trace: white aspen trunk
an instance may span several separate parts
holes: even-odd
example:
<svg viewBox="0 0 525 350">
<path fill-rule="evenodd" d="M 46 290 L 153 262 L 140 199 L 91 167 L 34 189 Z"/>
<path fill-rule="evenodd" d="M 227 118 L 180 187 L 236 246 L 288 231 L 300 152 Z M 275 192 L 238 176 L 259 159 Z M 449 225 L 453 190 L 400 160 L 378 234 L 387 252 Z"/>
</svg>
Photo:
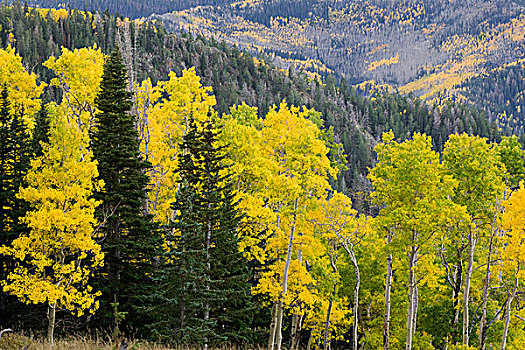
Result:
<svg viewBox="0 0 525 350">
<path fill-rule="evenodd" d="M 276 341 L 278 337 L 277 334 L 277 329 L 279 314 L 278 310 L 279 306 L 278 307 L 279 302 L 275 300 L 272 309 L 271 321 L 270 328 L 270 334 L 268 344 L 268 350 L 274 350 L 276 346 Z M 277 202 L 277 209 L 276 228 L 278 229 L 280 226 L 281 217 L 280 219 L 281 202 Z"/>
<path fill-rule="evenodd" d="M 48 342 L 52 345 L 54 345 L 54 333 L 55 325 L 56 305 L 56 301 L 52 306 L 48 304 L 48 316 L 47 314 L 48 320 L 48 325 L 47 336 Z"/>
<path fill-rule="evenodd" d="M 298 206 L 298 198 L 296 198 L 294 202 L 294 210 L 293 219 L 290 231 L 289 241 L 288 243 L 286 260 L 284 269 L 283 274 L 282 282 L 283 288 L 282 294 L 279 301 L 277 329 L 276 349 L 281 350 L 282 340 L 282 328 L 283 306 L 283 299 L 287 292 L 287 283 L 291 258 L 293 247 L 293 243 L 296 227 L 296 214 Z"/>
<path fill-rule="evenodd" d="M 506 303 L 506 312 L 507 312 L 506 316 L 504 329 L 502 337 L 501 350 L 505 350 L 508 333 L 511 315 L 511 309 L 510 311 L 511 304 L 516 295 L 518 286 L 518 279 L 516 278 L 513 291 L 509 296 Z"/>
<path fill-rule="evenodd" d="M 413 245 L 410 252 L 409 267 L 409 278 L 408 299 L 408 303 L 407 326 L 407 331 L 406 350 L 411 350 L 412 348 L 413 336 L 414 332 L 413 328 L 414 324 L 415 306 L 415 261 L 416 255 L 415 248 Z"/>
<path fill-rule="evenodd" d="M 358 320 L 359 322 L 358 313 L 359 301 L 360 279 L 360 273 L 358 264 L 357 259 L 354 252 L 353 245 L 351 242 L 343 241 L 343 245 L 348 254 L 351 261 L 353 265 L 356 281 L 354 288 L 354 302 L 353 311 L 354 319 L 352 331 L 353 337 L 352 350 L 358 350 Z"/>
<path fill-rule="evenodd" d="M 392 268 L 392 256 L 390 253 L 387 257 L 387 269 L 385 281 L 385 311 L 384 315 L 383 336 L 383 350 L 389 350 L 389 328 L 390 324 L 391 292 Z M 391 244 L 390 243 L 392 239 L 392 235 L 390 231 L 387 231 L 387 244 Z"/>
<path fill-rule="evenodd" d="M 329 301 L 329 306 L 328 306 L 326 319 L 324 333 L 324 337 L 323 350 L 327 350 L 328 348 L 329 340 L 329 335 L 330 331 L 329 326 L 330 322 L 331 312 L 333 304 L 333 300 L 331 298 Z"/>
<path fill-rule="evenodd" d="M 417 327 L 417 319 L 419 303 L 419 292 L 417 276 L 417 271 L 414 271 L 414 311 L 412 321 L 413 323 L 412 328 L 412 332 L 413 336 L 415 335 Z M 415 266 L 417 267 L 417 262 L 416 260 Z"/>
<path fill-rule="evenodd" d="M 479 328 L 478 347 L 479 349 L 484 350 L 485 348 L 486 333 L 487 313 L 487 306 L 489 293 L 490 277 L 491 258 L 493 246 L 493 241 L 496 228 L 495 227 L 496 213 L 494 213 L 491 229 L 489 248 L 487 255 L 487 263 L 484 284 L 483 296 L 482 307 L 482 315 Z"/>
<path fill-rule="evenodd" d="M 268 344 L 268 350 L 273 350 L 275 345 L 276 332 L 277 320 L 277 314 L 278 302 L 274 302 L 272 308 L 271 316 L 270 333 Z"/>
<path fill-rule="evenodd" d="M 297 347 L 299 346 L 301 328 L 302 316 L 294 312 L 292 316 L 290 349 L 293 350 Z M 297 259 L 302 265 L 302 245 L 300 245 L 300 247 L 297 252 Z M 298 236 L 300 237 L 303 235 L 299 232 Z M 298 307 L 302 306 L 299 303 Z"/>
<path fill-rule="evenodd" d="M 294 318 L 292 322 L 293 326 L 294 326 L 295 330 L 292 330 L 292 340 L 290 350 L 295 350 L 299 349 L 300 343 L 300 334 L 302 327 L 303 315 L 301 315 L 293 314 Z"/>
<path fill-rule="evenodd" d="M 279 350 L 281 350 L 282 340 L 282 328 L 283 308 L 283 298 L 281 297 L 277 305 L 277 316 L 276 323 L 275 340 L 274 349 Z"/>
<path fill-rule="evenodd" d="M 472 231 L 469 235 L 468 260 L 467 271 L 466 269 L 465 276 L 464 290 L 463 301 L 463 324 L 462 337 L 463 345 L 469 345 L 469 297 L 471 278 L 473 267 L 473 263 L 476 241 L 473 236 Z"/>
</svg>

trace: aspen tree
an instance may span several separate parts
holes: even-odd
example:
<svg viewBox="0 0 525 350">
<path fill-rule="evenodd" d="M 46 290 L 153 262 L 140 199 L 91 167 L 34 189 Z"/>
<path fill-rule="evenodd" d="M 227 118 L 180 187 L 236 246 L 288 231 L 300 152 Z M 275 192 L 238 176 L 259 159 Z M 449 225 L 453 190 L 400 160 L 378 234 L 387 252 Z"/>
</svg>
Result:
<svg viewBox="0 0 525 350">
<path fill-rule="evenodd" d="M 411 140 L 400 143 L 395 142 L 393 132 L 383 133 L 383 141 L 375 148 L 378 155 L 378 162 L 375 167 L 371 169 L 369 177 L 374 187 L 372 194 L 373 201 L 382 208 L 376 220 L 376 227 L 386 231 L 387 236 L 393 233 L 390 244 L 393 252 L 399 251 L 408 257 L 408 300 L 406 350 L 412 349 L 416 326 L 419 303 L 418 276 L 418 263 L 422 256 L 428 251 L 430 243 L 434 235 L 442 230 L 446 224 L 448 218 L 456 209 L 449 197 L 453 192 L 455 182 L 451 176 L 445 175 L 444 170 L 439 160 L 439 154 L 431 150 L 431 141 L 430 137 L 416 133 Z M 390 299 L 386 292 L 385 309 L 389 309 Z M 387 273 L 387 279 L 386 288 L 388 288 L 392 276 Z M 385 312 L 387 325 L 389 315 Z M 388 348 L 388 341 L 383 345 Z"/>
<path fill-rule="evenodd" d="M 505 212 L 503 215 L 503 226 L 505 233 L 502 239 L 502 243 L 498 250 L 501 259 L 499 268 L 506 293 L 504 328 L 502 334 L 500 350 L 504 350 L 506 347 L 509 330 L 511 330 L 511 320 L 513 313 L 511 308 L 518 292 L 522 290 L 524 286 L 525 272 L 525 189 L 522 184 L 519 190 L 513 193 L 505 203 Z M 522 321 L 517 316 L 516 320 Z M 519 329 L 516 325 L 515 330 Z"/>
<path fill-rule="evenodd" d="M 462 232 L 461 242 L 466 242 L 466 267 L 463 277 L 463 318 L 462 341 L 463 345 L 469 345 L 470 333 L 470 319 L 469 315 L 470 291 L 475 260 L 475 254 L 481 239 L 485 237 L 486 233 L 494 232 L 493 222 L 498 210 L 498 203 L 501 199 L 504 189 L 503 176 L 506 168 L 501 162 L 495 146 L 489 144 L 485 138 L 463 135 L 451 135 L 445 146 L 443 153 L 443 164 L 447 172 L 458 182 L 452 198 L 455 203 L 465 207 L 470 218 L 466 232 Z"/>
<path fill-rule="evenodd" d="M 100 247 L 94 240 L 95 227 L 94 209 L 100 203 L 91 198 L 93 191 L 101 187 L 102 183 L 93 180 L 98 174 L 96 164 L 87 148 L 87 136 L 77 129 L 77 125 L 69 122 L 67 118 L 53 111 L 52 125 L 49 145 L 43 146 L 43 156 L 31 161 L 31 169 L 26 177 L 27 187 L 21 188 L 18 197 L 30 203 L 33 208 L 23 219 L 30 229 L 29 234 L 25 234 L 14 240 L 11 246 L 0 248 L 0 252 L 13 257 L 17 263 L 16 268 L 3 283 L 4 290 L 29 304 L 47 303 L 48 307 L 48 340 L 53 342 L 56 309 L 67 309 L 79 316 L 87 312 L 94 313 L 99 304 L 95 299 L 101 292 L 94 291 L 88 280 L 92 270 L 103 265 L 103 256 Z"/>
</svg>

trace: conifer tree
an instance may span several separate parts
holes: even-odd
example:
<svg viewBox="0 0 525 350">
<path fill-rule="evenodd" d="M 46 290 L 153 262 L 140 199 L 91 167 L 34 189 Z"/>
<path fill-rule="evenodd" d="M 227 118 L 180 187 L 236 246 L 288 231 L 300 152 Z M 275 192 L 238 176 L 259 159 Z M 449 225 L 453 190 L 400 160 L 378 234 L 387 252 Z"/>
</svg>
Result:
<svg viewBox="0 0 525 350">
<path fill-rule="evenodd" d="M 202 127 L 191 117 L 189 130 L 183 139 L 181 147 L 184 151 L 179 157 L 178 171 L 180 175 L 179 188 L 172 206 L 176 215 L 169 228 L 168 241 L 172 243 L 172 249 L 166 253 L 166 266 L 161 275 L 162 286 L 160 296 L 162 303 L 158 305 L 164 312 L 159 318 L 164 321 L 156 326 L 156 330 L 170 342 L 175 343 L 209 346 L 222 342 L 239 343 L 247 342 L 251 334 L 250 323 L 253 313 L 250 294 L 249 273 L 246 261 L 238 249 L 237 231 L 241 218 L 236 208 L 231 180 L 228 174 L 228 167 L 224 165 L 223 148 L 217 146 L 217 132 L 211 119 Z"/>
<path fill-rule="evenodd" d="M 21 235 L 29 232 L 27 225 L 21 220 L 30 209 L 29 203 L 16 195 L 21 188 L 27 185 L 25 177 L 30 168 L 31 152 L 31 141 L 24 120 L 24 112 L 23 107 L 11 108 L 7 88 L 5 84 L 1 93 L 0 120 L 0 246 L 8 246 Z M 0 299 L 0 313 L 10 319 L 11 322 L 19 322 L 25 315 L 26 308 L 14 297 L 1 294 Z M 14 270 L 15 266 L 13 258 L 0 255 L 0 281 L 6 280 L 8 274 Z"/>
<path fill-rule="evenodd" d="M 94 194 L 95 198 L 103 202 L 96 212 L 101 226 L 100 233 L 106 258 L 102 276 L 99 280 L 100 287 L 103 292 L 103 308 L 107 315 L 112 315 L 115 329 L 118 325 L 118 318 L 125 314 L 125 322 L 130 326 L 141 327 L 142 323 L 148 321 L 143 315 L 139 316 L 139 310 L 143 305 L 143 299 L 150 293 L 151 283 L 150 279 L 152 271 L 155 248 L 159 241 L 151 216 L 144 209 L 147 193 L 148 178 L 145 172 L 150 168 L 150 164 L 142 159 L 139 150 L 139 143 L 134 117 L 129 113 L 132 105 L 130 92 L 126 91 L 127 83 L 126 68 L 117 48 L 106 61 L 100 89 L 95 101 L 96 106 L 100 111 L 95 117 L 95 126 L 91 134 L 91 144 L 95 158 L 98 162 L 99 178 L 104 181 L 104 189 Z"/>
<path fill-rule="evenodd" d="M 7 228 L 9 211 L 7 203 L 14 194 L 12 194 L 9 176 L 9 155 L 11 151 L 10 138 L 10 103 L 8 99 L 8 95 L 7 86 L 4 85 L 1 93 L 0 120 L 0 214 L 0 224 L 2 228 Z M 4 229 L 1 236 L 0 244 L 4 244 L 9 243 L 8 234 Z M 2 272 L 1 277 L 5 277 Z"/>
<path fill-rule="evenodd" d="M 0 246 L 10 244 L 13 239 L 13 235 L 9 228 L 9 223 L 10 211 L 8 206 L 8 202 L 14 194 L 11 190 L 11 185 L 9 177 L 9 157 L 10 149 L 9 124 L 9 110 L 10 106 L 8 96 L 7 87 L 4 86 L 1 93 L 0 118 L 0 228 Z M 0 255 L 0 280 L 5 280 L 7 277 L 10 261 L 7 257 Z M 0 291 L 0 312 L 5 315 L 7 306 L 9 305 L 13 298 L 9 298 L 6 294 Z M 0 321 L 0 326 L 7 327 L 8 325 Z"/>
<path fill-rule="evenodd" d="M 42 101 L 40 110 L 37 113 L 35 117 L 35 126 L 33 130 L 32 143 L 32 149 L 35 157 L 43 156 L 43 152 L 41 143 L 49 143 L 50 123 L 49 117 L 47 111 L 44 101 Z"/>
</svg>

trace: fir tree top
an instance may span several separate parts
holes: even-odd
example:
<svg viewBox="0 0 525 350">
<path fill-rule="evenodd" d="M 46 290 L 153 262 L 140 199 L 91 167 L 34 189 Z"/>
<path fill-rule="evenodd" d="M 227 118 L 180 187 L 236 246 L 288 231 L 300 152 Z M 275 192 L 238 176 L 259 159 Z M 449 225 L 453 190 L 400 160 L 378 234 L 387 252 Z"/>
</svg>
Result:
<svg viewBox="0 0 525 350">
<path fill-rule="evenodd" d="M 123 62 L 118 46 L 115 49 L 106 61 L 100 87 L 100 91 L 95 100 L 96 106 L 104 113 L 128 113 L 132 106 L 131 98 L 132 93 L 126 90 L 128 82 L 127 80 L 126 67 Z"/>
</svg>

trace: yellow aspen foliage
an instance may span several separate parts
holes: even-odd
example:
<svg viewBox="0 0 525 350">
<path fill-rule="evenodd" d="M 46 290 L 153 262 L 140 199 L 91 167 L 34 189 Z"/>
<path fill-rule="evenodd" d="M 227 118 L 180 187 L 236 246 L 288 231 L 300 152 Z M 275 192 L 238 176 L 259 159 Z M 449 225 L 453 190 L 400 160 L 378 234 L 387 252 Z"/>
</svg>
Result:
<svg viewBox="0 0 525 350">
<path fill-rule="evenodd" d="M 234 180 L 239 210 L 246 214 L 243 218 L 243 229 L 239 234 L 239 248 L 249 260 L 257 259 L 260 263 L 264 263 L 267 259 L 264 243 L 271 233 L 266 228 L 274 225 L 278 217 L 272 208 L 265 204 L 265 199 L 268 195 L 267 190 L 268 179 L 277 172 L 277 165 L 275 161 L 267 156 L 271 151 L 267 144 L 263 142 L 262 127 L 262 120 L 257 118 L 257 107 L 250 107 L 244 103 L 239 106 L 235 106 L 230 109 L 231 114 L 222 117 L 222 131 L 220 135 L 222 145 L 226 147 L 232 164 L 230 168 L 232 173 L 232 179 Z"/>
<path fill-rule="evenodd" d="M 40 97 L 46 84 L 37 82 L 37 76 L 33 73 L 29 74 L 22 64 L 22 58 L 15 51 L 13 47 L 9 46 L 5 49 L 0 49 L 0 86 L 3 87 L 6 83 L 8 90 L 9 98 L 11 102 L 11 108 L 23 108 L 26 113 L 26 118 L 36 112 L 40 107 Z M 32 118 L 24 120 L 31 130 L 34 124 Z"/>
<path fill-rule="evenodd" d="M 293 260 L 290 265 L 288 284 L 288 291 L 284 298 L 284 305 L 290 308 L 300 304 L 309 306 L 313 306 L 317 300 L 315 285 L 316 281 L 301 263 L 297 260 Z M 277 300 L 282 292 L 281 275 L 284 268 L 285 261 L 280 261 L 271 266 L 269 271 L 263 272 L 257 286 L 253 288 L 253 293 L 258 294 L 265 295 L 269 301 Z M 295 312 L 301 313 L 303 311 L 296 308 Z"/>
<path fill-rule="evenodd" d="M 51 108 L 52 127 L 49 144 L 44 144 L 44 155 L 32 161 L 30 170 L 26 178 L 27 187 L 21 188 L 18 197 L 31 203 L 33 208 L 22 220 L 29 226 L 30 233 L 15 239 L 10 247 L 0 247 L 0 253 L 13 257 L 17 264 L 15 270 L 8 275 L 7 280 L 2 282 L 4 291 L 17 297 L 28 304 L 47 303 L 51 309 L 62 308 L 72 311 L 78 316 L 88 312 L 92 313 L 99 307 L 95 297 L 101 294 L 94 291 L 87 282 L 92 270 L 103 265 L 103 254 L 100 247 L 93 238 L 95 231 L 94 226 L 96 222 L 94 215 L 95 208 L 99 203 L 91 198 L 93 191 L 103 185 L 92 180 L 98 175 L 96 163 L 87 148 L 88 142 L 86 134 L 79 130 L 74 123 L 69 123 L 67 119 Z"/>
<path fill-rule="evenodd" d="M 525 189 L 522 184 L 521 188 L 512 194 L 508 200 L 504 203 L 505 207 L 505 212 L 503 215 L 503 224 L 506 234 L 502 239 L 503 243 L 499 252 L 501 260 L 502 272 L 506 275 L 510 275 L 525 281 Z"/>
<path fill-rule="evenodd" d="M 87 132 L 91 127 L 96 110 L 94 103 L 101 82 L 105 57 L 96 45 L 92 48 L 84 48 L 71 51 L 66 48 L 62 48 L 62 54 L 57 58 L 53 56 L 48 59 L 43 65 L 51 70 L 55 73 L 56 77 L 51 80 L 51 85 L 55 86 L 63 91 L 63 99 L 59 108 L 62 109 L 62 113 L 75 121 L 80 129 Z"/>
<path fill-rule="evenodd" d="M 149 112 L 147 116 L 148 136 L 142 136 L 141 151 L 148 154 L 148 160 L 153 164 L 153 169 L 150 174 L 152 189 L 150 196 L 150 208 L 151 212 L 159 222 L 166 222 L 172 216 L 170 207 L 177 189 L 177 182 L 178 176 L 174 171 L 177 165 L 177 156 L 180 151 L 179 145 L 188 128 L 188 122 L 190 115 L 199 121 L 204 121 L 216 103 L 215 97 L 211 93 L 211 88 L 202 86 L 194 68 L 183 71 L 181 78 L 171 71 L 168 81 L 160 81 L 156 89 L 146 85 L 142 86 L 142 99 L 144 105 L 145 91 L 150 91 L 150 100 L 164 93 L 168 97 L 161 99 Z"/>
<path fill-rule="evenodd" d="M 330 320 L 328 330 L 330 335 L 327 339 L 331 340 L 343 340 L 343 335 L 349 328 L 350 330 L 353 321 L 353 317 L 348 309 L 348 300 L 342 299 L 333 301 L 330 310 Z M 311 334 L 311 340 L 313 344 L 321 343 L 325 330 L 327 314 L 330 305 L 330 301 L 327 299 L 319 299 L 315 305 L 314 309 L 308 313 L 304 320 L 304 328 L 310 330 Z M 313 348 L 317 348 L 314 345 Z"/>
</svg>

